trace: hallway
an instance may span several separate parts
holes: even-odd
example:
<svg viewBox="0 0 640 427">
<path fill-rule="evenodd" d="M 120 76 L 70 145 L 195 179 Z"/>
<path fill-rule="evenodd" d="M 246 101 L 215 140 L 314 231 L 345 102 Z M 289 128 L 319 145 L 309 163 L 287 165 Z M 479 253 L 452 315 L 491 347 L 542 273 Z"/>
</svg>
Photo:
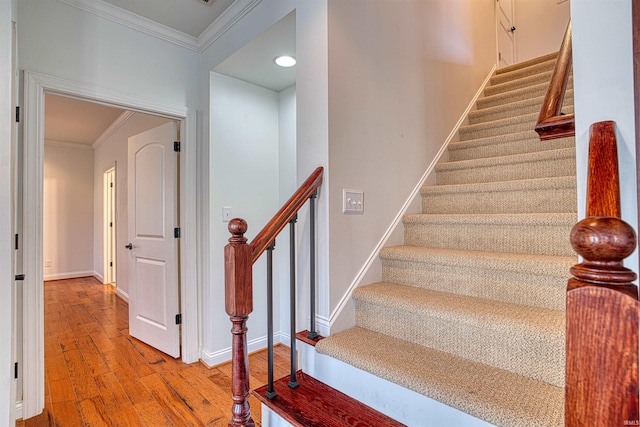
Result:
<svg viewBox="0 0 640 427">
<path fill-rule="evenodd" d="M 92 277 L 44 282 L 45 333 L 45 411 L 39 416 L 17 422 L 17 427 L 50 426 L 186 426 L 226 426 L 231 414 L 231 367 L 229 363 L 210 368 L 201 363 L 186 364 L 154 349 L 128 335 L 128 305 L 116 295 L 112 285 L 104 285 Z M 252 389 L 267 382 L 265 350 L 250 356 Z M 288 373 L 288 348 L 279 345 L 275 350 L 275 374 L 278 378 Z M 252 396 L 251 401 L 254 421 L 260 420 L 260 403 Z"/>
</svg>

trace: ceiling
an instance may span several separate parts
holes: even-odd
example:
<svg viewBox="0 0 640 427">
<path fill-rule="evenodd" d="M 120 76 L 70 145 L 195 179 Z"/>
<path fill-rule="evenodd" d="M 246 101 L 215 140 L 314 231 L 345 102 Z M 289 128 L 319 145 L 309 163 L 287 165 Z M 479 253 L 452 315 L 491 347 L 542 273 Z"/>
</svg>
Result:
<svg viewBox="0 0 640 427">
<path fill-rule="evenodd" d="M 92 13 L 98 13 L 102 16 L 111 14 L 120 24 L 129 25 L 135 28 L 139 26 L 141 17 L 149 21 L 196 38 L 208 30 L 225 12 L 237 7 L 256 3 L 256 0 L 211 0 L 207 3 L 201 0 L 120 0 L 59 0 Z M 276 91 L 280 91 L 295 84 L 296 74 L 296 67 L 282 68 L 275 65 L 272 59 L 281 54 L 295 55 L 295 13 L 292 12 L 244 46 L 216 67 L 214 71 Z M 45 101 L 45 140 L 90 145 L 96 141 L 125 110 L 70 98 L 51 95 L 47 95 Z"/>
<path fill-rule="evenodd" d="M 104 1 L 125 10 L 197 38 L 228 8 L 234 3 L 234 0 L 210 0 L 207 2 L 200 0 L 102 0 Z"/>
<path fill-rule="evenodd" d="M 85 101 L 47 94 L 45 98 L 45 122 L 44 137 L 46 141 L 52 141 L 88 145 L 94 143 L 104 132 L 125 110 Z"/>
</svg>

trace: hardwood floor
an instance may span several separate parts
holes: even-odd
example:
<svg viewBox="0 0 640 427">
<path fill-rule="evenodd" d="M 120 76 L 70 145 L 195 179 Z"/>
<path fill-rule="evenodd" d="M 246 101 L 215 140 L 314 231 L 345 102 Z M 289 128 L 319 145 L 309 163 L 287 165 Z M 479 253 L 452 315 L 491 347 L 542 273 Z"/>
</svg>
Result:
<svg viewBox="0 0 640 427">
<path fill-rule="evenodd" d="M 113 286 L 100 284 L 94 277 L 46 282 L 44 287 L 45 315 L 45 409 L 43 414 L 17 423 L 18 427 L 52 426 L 226 426 L 231 414 L 231 366 L 227 363 L 210 369 L 201 363 L 186 364 L 162 353 L 128 335 L 128 308 L 126 303 L 116 296 Z M 261 386 L 267 382 L 266 351 L 250 355 L 251 388 Z M 289 366 L 288 347 L 276 346 L 275 351 L 275 378 L 287 375 Z M 251 396 L 252 416 L 260 426 L 260 402 Z"/>
</svg>

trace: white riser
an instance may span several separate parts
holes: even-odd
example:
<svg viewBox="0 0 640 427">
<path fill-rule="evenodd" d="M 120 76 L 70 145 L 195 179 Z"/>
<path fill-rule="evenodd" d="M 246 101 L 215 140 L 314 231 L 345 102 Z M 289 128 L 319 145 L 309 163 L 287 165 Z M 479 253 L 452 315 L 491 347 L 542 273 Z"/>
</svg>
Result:
<svg viewBox="0 0 640 427">
<path fill-rule="evenodd" d="M 380 412 L 410 427 L 449 427 L 453 426 L 478 427 L 489 427 L 493 425 L 444 404 L 380 378 L 333 358 L 316 353 L 314 347 L 299 342 L 299 354 L 300 368 L 305 372 L 328 385 L 354 398 Z M 290 424 L 271 424 L 270 427 L 288 426 Z"/>
</svg>

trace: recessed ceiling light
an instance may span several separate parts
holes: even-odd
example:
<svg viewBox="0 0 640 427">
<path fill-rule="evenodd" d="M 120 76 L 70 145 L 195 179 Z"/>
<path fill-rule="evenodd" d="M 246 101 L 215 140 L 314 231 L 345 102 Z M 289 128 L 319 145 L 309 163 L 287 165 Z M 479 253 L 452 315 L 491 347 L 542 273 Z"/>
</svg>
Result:
<svg viewBox="0 0 640 427">
<path fill-rule="evenodd" d="M 274 62 L 278 65 L 282 67 L 291 67 L 295 65 L 296 64 L 296 60 L 293 56 L 285 55 L 281 55 L 274 58 Z"/>
</svg>

